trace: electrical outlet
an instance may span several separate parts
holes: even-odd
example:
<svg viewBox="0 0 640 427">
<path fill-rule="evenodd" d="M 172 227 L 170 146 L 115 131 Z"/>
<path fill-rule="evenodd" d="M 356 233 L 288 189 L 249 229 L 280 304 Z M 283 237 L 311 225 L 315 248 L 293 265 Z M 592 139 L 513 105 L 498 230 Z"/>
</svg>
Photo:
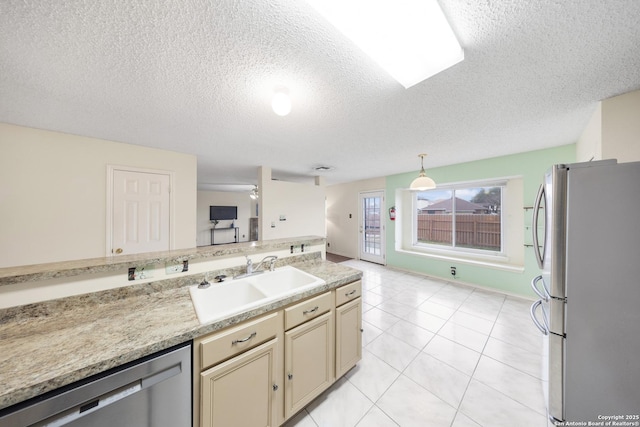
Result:
<svg viewBox="0 0 640 427">
<path fill-rule="evenodd" d="M 456 277 L 457 272 L 456 267 L 452 266 L 450 268 L 450 272 L 453 277 Z"/>
<path fill-rule="evenodd" d="M 146 265 L 142 266 L 132 267 L 128 269 L 128 280 L 139 280 L 144 279 L 153 278 L 153 265 Z"/>
<path fill-rule="evenodd" d="M 176 263 L 172 264 L 168 263 L 165 266 L 165 273 L 169 275 L 170 274 L 172 274 L 184 272 L 188 271 L 188 260 L 185 260 L 181 263 Z"/>
</svg>

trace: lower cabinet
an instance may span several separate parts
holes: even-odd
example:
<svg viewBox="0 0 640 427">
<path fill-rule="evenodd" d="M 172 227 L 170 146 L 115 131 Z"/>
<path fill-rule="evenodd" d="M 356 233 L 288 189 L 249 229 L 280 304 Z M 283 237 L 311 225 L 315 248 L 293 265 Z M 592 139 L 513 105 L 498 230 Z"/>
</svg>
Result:
<svg viewBox="0 0 640 427">
<path fill-rule="evenodd" d="M 194 374 L 193 378 L 194 426 L 211 427 L 277 427 L 308 404 L 361 359 L 361 282 L 357 281 L 265 315 L 194 340 L 193 355 Z"/>
<path fill-rule="evenodd" d="M 340 377 L 356 365 L 362 356 L 362 310 L 361 297 L 357 299 L 341 306 L 336 309 L 336 374 L 336 378 Z"/>
<path fill-rule="evenodd" d="M 333 336 L 333 312 L 330 311 L 297 327 L 285 332 L 285 418 L 289 418 L 305 406 L 333 383 L 334 377 Z"/>
<path fill-rule="evenodd" d="M 211 427 L 237 426 L 242 427 L 278 427 L 283 421 L 282 358 L 283 330 L 283 313 L 278 311 L 194 340 L 193 352 L 194 364 L 193 388 L 194 414 L 194 426 Z"/>
<path fill-rule="evenodd" d="M 203 372 L 201 376 L 201 396 L 203 401 L 208 403 L 202 412 L 201 426 L 244 426 L 248 427 L 263 426 L 275 426 L 276 403 L 277 399 L 275 395 L 278 391 L 278 383 L 275 372 L 277 349 L 277 338 L 272 340 Z"/>
</svg>

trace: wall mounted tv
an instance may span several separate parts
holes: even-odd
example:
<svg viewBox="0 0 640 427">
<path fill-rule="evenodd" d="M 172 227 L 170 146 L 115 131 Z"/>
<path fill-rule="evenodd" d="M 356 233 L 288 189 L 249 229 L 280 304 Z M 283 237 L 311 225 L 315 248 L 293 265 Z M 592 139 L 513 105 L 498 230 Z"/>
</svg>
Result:
<svg viewBox="0 0 640 427">
<path fill-rule="evenodd" d="M 210 206 L 210 221 L 217 220 L 232 220 L 237 219 L 237 206 Z"/>
</svg>

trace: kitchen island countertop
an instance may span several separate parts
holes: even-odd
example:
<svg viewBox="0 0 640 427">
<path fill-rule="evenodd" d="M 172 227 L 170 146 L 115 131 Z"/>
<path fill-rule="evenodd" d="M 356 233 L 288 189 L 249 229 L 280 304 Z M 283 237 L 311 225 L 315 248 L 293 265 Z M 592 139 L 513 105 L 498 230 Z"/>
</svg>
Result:
<svg viewBox="0 0 640 427">
<path fill-rule="evenodd" d="M 362 274 L 359 270 L 317 259 L 304 261 L 292 265 L 324 280 L 326 284 L 296 294 L 208 324 L 199 324 L 189 295 L 188 284 L 193 284 L 195 279 L 167 280 L 121 288 L 0 310 L 0 410 L 90 376 L 138 359 L 259 315 L 285 306 L 313 295 L 360 279 Z"/>
</svg>

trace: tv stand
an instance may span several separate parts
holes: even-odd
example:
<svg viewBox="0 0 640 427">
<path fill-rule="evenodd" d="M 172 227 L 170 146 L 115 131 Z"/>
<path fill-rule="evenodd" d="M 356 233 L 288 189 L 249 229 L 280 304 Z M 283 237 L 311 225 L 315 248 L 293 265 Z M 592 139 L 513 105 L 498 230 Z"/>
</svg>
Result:
<svg viewBox="0 0 640 427">
<path fill-rule="evenodd" d="M 226 231 L 233 230 L 234 232 L 234 242 L 232 243 L 238 243 L 239 241 L 239 227 L 228 227 L 226 228 L 211 228 L 211 245 L 215 245 L 215 232 Z M 227 242 L 223 243 L 217 243 L 219 244 L 223 244 L 230 243 L 232 242 Z"/>
</svg>

